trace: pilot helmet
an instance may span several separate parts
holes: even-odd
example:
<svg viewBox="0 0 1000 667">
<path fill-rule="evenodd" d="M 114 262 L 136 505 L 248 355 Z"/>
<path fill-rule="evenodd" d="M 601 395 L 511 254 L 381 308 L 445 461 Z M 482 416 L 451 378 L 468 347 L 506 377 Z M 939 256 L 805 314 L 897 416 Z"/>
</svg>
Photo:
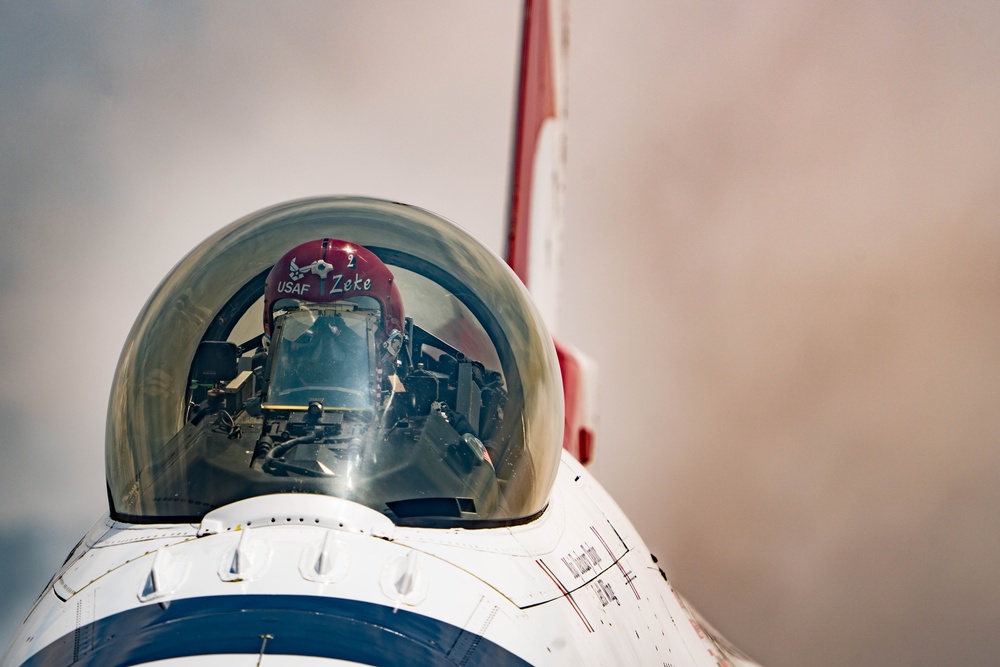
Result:
<svg viewBox="0 0 1000 667">
<path fill-rule="evenodd" d="M 263 323 L 265 335 L 272 336 L 277 307 L 287 300 L 318 304 L 346 301 L 358 303 L 371 299 L 377 302 L 381 315 L 380 338 L 384 341 L 394 331 L 401 331 L 403 327 L 403 314 L 402 301 L 391 272 L 377 256 L 366 248 L 357 244 L 329 238 L 323 238 L 298 245 L 287 252 L 276 262 L 267 277 L 264 296 Z"/>
<path fill-rule="evenodd" d="M 263 325 L 271 359 L 265 370 L 269 384 L 264 406 L 297 407 L 320 399 L 327 407 L 348 408 L 372 407 L 379 402 L 381 382 L 386 366 L 392 374 L 392 365 L 402 341 L 402 301 L 391 272 L 379 258 L 363 246 L 339 240 L 325 238 L 298 245 L 283 255 L 273 267 L 265 281 Z"/>
</svg>

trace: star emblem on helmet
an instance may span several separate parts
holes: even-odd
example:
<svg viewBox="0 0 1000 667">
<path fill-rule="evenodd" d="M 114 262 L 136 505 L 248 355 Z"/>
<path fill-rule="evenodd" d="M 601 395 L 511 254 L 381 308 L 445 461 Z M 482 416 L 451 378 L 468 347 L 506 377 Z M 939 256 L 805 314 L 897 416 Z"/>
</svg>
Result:
<svg viewBox="0 0 1000 667">
<path fill-rule="evenodd" d="M 289 262 L 289 278 L 293 281 L 298 281 L 311 269 L 313 265 L 306 266 L 301 268 L 297 266 L 295 257 Z"/>
</svg>

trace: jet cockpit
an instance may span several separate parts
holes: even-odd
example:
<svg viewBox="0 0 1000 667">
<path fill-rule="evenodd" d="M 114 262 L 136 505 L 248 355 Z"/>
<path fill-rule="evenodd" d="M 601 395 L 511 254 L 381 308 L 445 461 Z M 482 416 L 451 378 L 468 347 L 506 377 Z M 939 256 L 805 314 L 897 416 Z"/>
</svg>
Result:
<svg viewBox="0 0 1000 667">
<path fill-rule="evenodd" d="M 197 522 L 211 510 L 245 498 L 278 493 L 324 494 L 356 502 L 382 513 L 397 524 L 436 527 L 490 527 L 527 521 L 544 510 L 556 474 L 562 442 L 563 406 L 561 382 L 553 344 L 523 285 L 501 259 L 458 227 L 422 209 L 366 198 L 316 198 L 285 204 L 253 214 L 218 232 L 182 260 L 154 292 L 131 331 L 116 372 L 109 408 L 106 462 L 112 517 L 132 523 Z"/>
</svg>

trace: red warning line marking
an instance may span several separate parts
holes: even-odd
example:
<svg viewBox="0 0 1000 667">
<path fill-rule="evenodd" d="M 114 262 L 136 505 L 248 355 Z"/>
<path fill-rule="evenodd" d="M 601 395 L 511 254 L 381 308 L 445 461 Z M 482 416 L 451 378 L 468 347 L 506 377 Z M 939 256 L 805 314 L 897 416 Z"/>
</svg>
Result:
<svg viewBox="0 0 1000 667">
<path fill-rule="evenodd" d="M 619 568 L 623 575 L 627 583 L 633 592 L 637 600 L 642 599 L 634 584 L 634 577 L 630 572 L 626 571 L 620 560 L 622 559 L 616 559 L 614 554 L 595 526 L 591 526 L 591 529 L 608 552 L 612 559 Z"/>
<path fill-rule="evenodd" d="M 562 593 L 564 598 L 569 602 L 589 632 L 593 633 L 594 629 L 585 617 L 581 610 L 573 598 L 571 593 L 566 589 L 543 561 L 536 559 L 536 562 L 557 586 Z"/>
<path fill-rule="evenodd" d="M 590 526 L 592 531 L 606 549 L 614 562 L 615 559 L 614 554 L 598 531 L 594 525 Z"/>
</svg>

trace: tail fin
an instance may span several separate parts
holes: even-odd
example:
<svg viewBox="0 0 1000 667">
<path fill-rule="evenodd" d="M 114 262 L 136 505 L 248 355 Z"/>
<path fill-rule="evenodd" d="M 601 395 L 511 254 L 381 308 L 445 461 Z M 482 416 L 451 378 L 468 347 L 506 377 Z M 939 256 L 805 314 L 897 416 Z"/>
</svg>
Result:
<svg viewBox="0 0 1000 667">
<path fill-rule="evenodd" d="M 528 287 L 550 330 L 556 330 L 561 260 L 566 162 L 566 142 L 568 17 L 564 0 L 526 0 L 524 8 L 520 68 L 510 192 L 507 262 Z M 555 345 L 561 368 L 565 399 L 564 447 L 584 464 L 592 458 L 596 423 L 596 364 L 573 347 L 556 340 Z"/>
<path fill-rule="evenodd" d="M 558 305 L 558 282 L 561 259 L 561 238 L 563 222 L 566 161 L 566 80 L 567 20 L 564 3 L 558 0 L 526 0 L 524 8 L 520 67 L 510 193 L 507 262 L 529 288 L 550 329 L 555 328 Z"/>
</svg>

